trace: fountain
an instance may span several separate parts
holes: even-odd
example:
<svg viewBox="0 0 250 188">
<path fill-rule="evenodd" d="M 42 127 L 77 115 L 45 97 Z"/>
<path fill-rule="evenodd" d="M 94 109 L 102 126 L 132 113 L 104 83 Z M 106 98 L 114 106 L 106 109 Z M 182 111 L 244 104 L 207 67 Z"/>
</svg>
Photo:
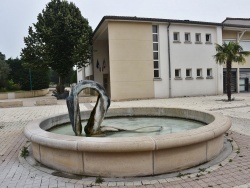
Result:
<svg viewBox="0 0 250 188">
<path fill-rule="evenodd" d="M 231 124 L 230 119 L 219 114 L 209 112 L 186 109 L 176 108 L 141 107 L 125 108 L 112 108 L 107 112 L 109 105 L 109 99 L 105 97 L 105 92 L 100 93 L 95 107 L 92 112 L 88 111 L 80 112 L 76 93 L 85 88 L 90 87 L 97 90 L 102 90 L 102 87 L 92 82 L 86 82 L 80 84 L 78 89 L 73 90 L 67 101 L 69 113 L 46 118 L 31 122 L 24 128 L 24 134 L 31 142 L 32 149 L 34 158 L 41 163 L 56 170 L 69 173 L 83 175 L 109 177 L 124 177 L 153 175 L 178 171 L 192 167 L 209 161 L 218 155 L 223 148 L 224 142 L 224 133 L 230 128 Z M 104 129 L 100 125 L 103 119 L 104 115 L 100 114 L 100 111 L 109 118 L 122 117 L 168 117 L 194 120 L 205 123 L 207 125 L 198 128 L 181 132 L 169 134 L 128 137 L 118 137 L 114 138 L 106 137 L 95 137 L 95 135 L 103 134 L 103 132 L 110 131 L 110 129 Z M 88 128 L 85 132 L 90 137 L 61 135 L 45 131 L 61 124 L 71 122 L 75 134 L 78 135 L 81 131 L 81 126 L 80 119 L 88 120 Z M 76 109 L 71 113 L 70 109 Z"/>
</svg>

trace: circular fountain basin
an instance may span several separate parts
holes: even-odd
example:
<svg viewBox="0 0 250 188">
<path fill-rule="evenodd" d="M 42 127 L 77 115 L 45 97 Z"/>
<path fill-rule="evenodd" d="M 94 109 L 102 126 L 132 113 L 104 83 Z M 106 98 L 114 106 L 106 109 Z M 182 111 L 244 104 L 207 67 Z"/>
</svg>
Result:
<svg viewBox="0 0 250 188">
<path fill-rule="evenodd" d="M 106 117 L 103 121 L 101 125 L 112 130 L 112 128 L 119 129 L 121 131 L 111 131 L 99 136 L 106 137 L 129 137 L 150 136 L 154 136 L 170 134 L 189 130 L 198 128 L 207 125 L 204 123 L 188 119 L 175 118 L 163 117 L 155 117 L 149 116 L 151 117 L 139 116 L 131 116 L 129 117 L 114 117 L 108 118 Z M 58 134 L 75 136 L 71 123 L 67 123 L 57 126 L 56 126 L 51 129 L 47 130 L 47 131 Z M 83 120 L 82 123 L 83 126 L 87 124 L 87 120 Z M 84 130 L 81 136 L 86 136 Z"/>
<path fill-rule="evenodd" d="M 46 131 L 58 125 L 69 122 L 68 114 L 60 115 L 30 122 L 24 129 L 25 136 L 31 141 L 33 154 L 34 158 L 41 163 L 56 170 L 74 174 L 107 177 L 124 177 L 153 175 L 177 171 L 195 166 L 206 162 L 217 156 L 223 148 L 224 144 L 224 134 L 231 126 L 231 122 L 229 118 L 215 113 L 186 109 L 174 108 L 165 108 L 146 107 L 142 108 L 110 108 L 106 117 L 135 116 L 145 116 L 183 118 L 202 122 L 208 125 L 194 129 L 181 132 L 163 135 L 109 138 L 110 137 L 87 137 L 62 135 L 53 133 Z M 82 119 L 87 119 L 92 111 L 81 112 Z"/>
</svg>

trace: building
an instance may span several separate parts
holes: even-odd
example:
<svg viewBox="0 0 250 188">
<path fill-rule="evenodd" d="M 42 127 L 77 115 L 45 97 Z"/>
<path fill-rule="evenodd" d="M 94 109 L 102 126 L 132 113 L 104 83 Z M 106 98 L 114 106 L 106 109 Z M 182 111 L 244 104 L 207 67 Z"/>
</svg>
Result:
<svg viewBox="0 0 250 188">
<path fill-rule="evenodd" d="M 250 51 L 250 19 L 240 18 L 227 18 L 222 22 L 223 26 L 223 42 L 236 41 L 242 46 L 245 51 Z M 241 64 L 233 63 L 232 66 L 232 86 L 231 88 L 232 92 L 250 92 L 250 57 L 245 58 L 247 59 L 245 64 Z M 224 79 L 224 93 L 226 89 L 225 84 L 226 86 L 226 79 Z M 226 72 L 226 68 L 224 67 L 223 74 L 225 78 Z"/>
<path fill-rule="evenodd" d="M 215 63 L 213 56 L 216 54 L 214 43 L 222 44 L 224 37 L 229 36 L 233 24 L 192 21 L 188 20 L 177 20 L 146 18 L 111 16 L 104 16 L 94 32 L 93 43 L 93 57 L 92 64 L 88 67 L 78 71 L 78 80 L 87 79 L 93 79 L 104 86 L 112 100 L 155 98 L 163 98 L 185 96 L 210 95 L 223 94 L 223 67 Z M 228 35 L 223 32 L 227 27 Z"/>
</svg>

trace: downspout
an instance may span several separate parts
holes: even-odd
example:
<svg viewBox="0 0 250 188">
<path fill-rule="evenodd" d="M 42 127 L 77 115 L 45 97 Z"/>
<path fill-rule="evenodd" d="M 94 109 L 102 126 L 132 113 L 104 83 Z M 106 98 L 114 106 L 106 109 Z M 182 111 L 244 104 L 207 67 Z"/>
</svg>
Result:
<svg viewBox="0 0 250 188">
<path fill-rule="evenodd" d="M 223 65 L 221 65 L 222 67 L 222 76 L 221 74 L 222 78 L 222 94 L 224 94 L 224 85 L 227 85 L 223 83 L 225 82 L 224 79 L 223 75 L 224 73 L 224 69 Z M 223 43 L 223 32 L 225 25 L 224 27 L 224 23 L 222 23 L 221 28 L 221 30 L 222 40 L 220 45 L 224 44 Z M 219 92 L 219 88 L 217 85 L 217 94 L 221 94 Z M 219 74 L 219 67 L 218 69 L 217 74 L 218 76 Z M 218 86 L 218 82 L 217 80 L 217 84 Z M 220 67 L 219 66 L 219 65 L 216 66 Z"/>
<path fill-rule="evenodd" d="M 173 97 L 172 96 L 172 92 L 171 89 L 172 91 L 171 80 L 171 65 L 170 50 L 170 43 L 169 28 L 171 23 L 169 22 L 167 27 L 167 31 L 168 45 L 168 60 L 169 74 L 169 98 Z"/>
</svg>

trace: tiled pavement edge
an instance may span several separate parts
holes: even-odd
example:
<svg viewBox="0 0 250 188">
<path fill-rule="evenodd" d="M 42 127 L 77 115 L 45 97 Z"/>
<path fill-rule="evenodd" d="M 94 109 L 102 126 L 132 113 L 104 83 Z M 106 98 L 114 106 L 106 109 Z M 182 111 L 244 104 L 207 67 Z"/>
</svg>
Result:
<svg viewBox="0 0 250 188">
<path fill-rule="evenodd" d="M 106 181 L 99 185 L 94 183 L 95 178 L 74 179 L 64 178 L 52 175 L 36 169 L 21 160 L 19 162 L 18 157 L 20 150 L 27 142 L 22 132 L 23 127 L 30 121 L 34 119 L 45 117 L 61 113 L 67 113 L 66 105 L 61 104 L 52 106 L 44 106 L 34 107 L 36 106 L 14 108 L 0 109 L 0 172 L 0 188 L 15 187 L 19 188 L 26 187 L 41 187 L 45 187 L 49 188 L 54 187 L 72 187 L 72 188 L 93 186 L 92 187 L 179 187 L 232 187 L 236 186 L 243 187 L 250 187 L 250 116 L 250 94 L 246 95 L 236 95 L 240 100 L 229 103 L 220 101 L 224 96 L 198 97 L 151 100 L 147 100 L 120 102 L 116 102 L 112 103 L 111 107 L 133 106 L 146 106 L 187 107 L 195 109 L 208 110 L 212 110 L 233 117 L 233 132 L 228 136 L 234 139 L 238 146 L 234 152 L 235 158 L 228 158 L 227 164 L 221 163 L 222 167 L 209 170 L 205 173 L 201 175 L 187 175 L 180 178 L 175 178 L 149 177 L 132 181 L 128 179 L 121 180 L 109 179 L 105 179 Z M 90 105 L 80 104 L 81 110 L 84 110 L 90 107 Z"/>
</svg>

